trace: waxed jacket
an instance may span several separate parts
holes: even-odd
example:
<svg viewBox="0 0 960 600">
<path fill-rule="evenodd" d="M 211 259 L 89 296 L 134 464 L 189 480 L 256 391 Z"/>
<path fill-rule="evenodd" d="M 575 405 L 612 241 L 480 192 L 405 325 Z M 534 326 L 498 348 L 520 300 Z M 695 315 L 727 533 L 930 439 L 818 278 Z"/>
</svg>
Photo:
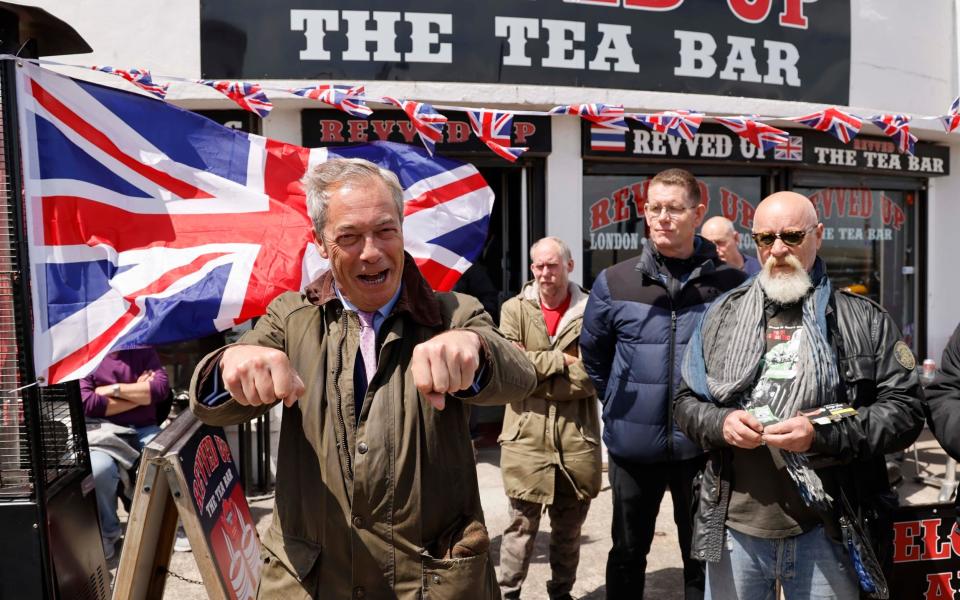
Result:
<svg viewBox="0 0 960 600">
<path fill-rule="evenodd" d="M 888 563 L 890 511 L 898 502 L 889 485 L 884 455 L 904 449 L 916 440 L 923 427 L 924 415 L 922 396 L 912 353 L 902 341 L 899 330 L 884 308 L 861 296 L 834 290 L 826 312 L 828 331 L 841 378 L 836 394 L 837 402 L 847 402 L 857 410 L 857 415 L 833 424 L 815 426 L 815 436 L 808 455 L 827 492 L 834 500 L 832 513 L 822 515 L 825 531 L 836 540 L 842 539 L 839 518 L 841 498 L 846 498 L 860 524 L 872 537 L 875 552 L 882 563 Z M 721 434 L 724 420 L 736 408 L 719 406 L 698 397 L 684 383 L 676 396 L 674 414 L 681 429 L 711 454 L 702 479 L 690 555 L 700 560 L 720 561 L 727 511 L 733 477 L 750 475 L 731 473 L 732 452 Z M 738 302 L 746 288 L 739 288 L 720 302 Z"/>
<path fill-rule="evenodd" d="M 494 328 L 492 321 L 475 299 L 457 294 L 432 292 L 408 254 L 399 299 L 378 333 L 378 367 L 356 416 L 353 393 L 355 357 L 358 353 L 360 322 L 355 312 L 345 310 L 335 293 L 330 271 L 302 293 L 285 293 L 272 302 L 266 315 L 237 342 L 284 350 L 307 386 L 305 396 L 291 407 L 284 407 L 277 460 L 276 492 L 272 523 L 263 537 L 263 565 L 258 593 L 259 598 L 364 598 L 499 599 L 483 518 L 464 402 L 448 394 L 445 410 L 438 411 L 418 393 L 409 368 L 414 346 L 450 328 L 466 328 L 481 335 L 487 370 L 485 386 L 467 402 L 498 405 L 525 397 L 537 382 L 531 363 Z M 260 415 L 270 407 L 245 407 L 232 400 L 211 408 L 197 401 L 197 394 L 216 373 L 221 350 L 208 355 L 197 367 L 191 387 L 191 408 L 202 421 L 217 425 L 235 424 Z"/>
<path fill-rule="evenodd" d="M 553 338 L 548 333 L 542 313 L 537 285 L 532 281 L 526 284 L 519 295 L 507 301 L 501 309 L 501 331 L 507 339 L 522 344 L 536 371 L 538 386 L 529 396 L 506 405 L 501 437 L 501 471 L 507 496 L 541 504 L 553 504 L 556 476 L 567 477 L 581 500 L 591 499 L 599 493 L 601 482 L 598 403 L 593 386 L 580 360 L 566 366 L 563 353 L 578 356 L 578 341 L 588 293 L 576 284 L 569 283 L 570 305 L 560 320 Z"/>
</svg>

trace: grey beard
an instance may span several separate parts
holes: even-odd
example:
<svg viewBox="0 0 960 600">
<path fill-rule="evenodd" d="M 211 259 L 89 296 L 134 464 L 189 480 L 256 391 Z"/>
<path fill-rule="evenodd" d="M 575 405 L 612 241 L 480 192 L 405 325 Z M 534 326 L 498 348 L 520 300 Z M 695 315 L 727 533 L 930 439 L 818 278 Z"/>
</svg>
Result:
<svg viewBox="0 0 960 600">
<path fill-rule="evenodd" d="M 758 276 L 759 283 L 768 298 L 780 304 L 793 304 L 799 301 L 805 296 L 812 286 L 812 281 L 797 258 L 789 255 L 785 260 L 794 269 L 791 273 L 774 276 L 772 272 L 772 268 L 776 261 L 773 257 L 768 258 L 761 272 Z"/>
</svg>

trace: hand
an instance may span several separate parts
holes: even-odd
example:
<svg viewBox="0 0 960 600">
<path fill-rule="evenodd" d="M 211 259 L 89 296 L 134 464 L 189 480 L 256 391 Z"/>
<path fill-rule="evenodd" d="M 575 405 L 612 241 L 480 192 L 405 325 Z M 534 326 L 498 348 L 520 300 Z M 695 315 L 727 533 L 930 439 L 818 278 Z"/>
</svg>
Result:
<svg viewBox="0 0 960 600">
<path fill-rule="evenodd" d="M 152 370 L 147 370 L 142 373 L 137 379 L 137 383 L 147 382 L 151 382 L 155 377 L 155 372 Z"/>
<path fill-rule="evenodd" d="M 425 342 L 417 345 L 414 349 L 410 367 L 415 384 L 422 395 L 438 410 L 443 410 L 445 406 L 445 394 L 461 391 L 471 386 L 480 363 L 481 340 L 477 333 L 467 330 L 451 330 L 440 334 Z"/>
<path fill-rule="evenodd" d="M 565 353 L 563 353 L 563 358 L 565 366 L 569 367 L 569 366 L 573 364 L 579 360 L 578 357 Z"/>
<path fill-rule="evenodd" d="M 806 452 L 811 446 L 815 432 L 813 425 L 806 416 L 797 416 L 766 427 L 763 431 L 762 438 L 767 445 L 794 452 Z"/>
<path fill-rule="evenodd" d="M 305 393 L 305 386 L 301 378 L 292 367 L 287 356 L 281 351 L 253 345 L 235 345 L 225 350 L 220 361 L 223 381 L 227 389 L 239 404 L 252 406 L 273 404 L 281 399 L 289 408 Z"/>
<path fill-rule="evenodd" d="M 725 441 L 732 446 L 747 449 L 754 449 L 762 444 L 762 433 L 764 429 L 761 423 L 751 414 L 744 410 L 737 410 L 730 413 L 724 420 L 722 432 Z"/>
<path fill-rule="evenodd" d="M 522 343 L 518 342 L 513 342 L 514 346 L 518 348 L 520 351 L 524 351 L 525 353 L 526 349 L 525 347 Z"/>
<path fill-rule="evenodd" d="M 94 390 L 97 395 L 103 396 L 112 397 L 113 388 L 113 384 L 98 386 Z"/>
</svg>

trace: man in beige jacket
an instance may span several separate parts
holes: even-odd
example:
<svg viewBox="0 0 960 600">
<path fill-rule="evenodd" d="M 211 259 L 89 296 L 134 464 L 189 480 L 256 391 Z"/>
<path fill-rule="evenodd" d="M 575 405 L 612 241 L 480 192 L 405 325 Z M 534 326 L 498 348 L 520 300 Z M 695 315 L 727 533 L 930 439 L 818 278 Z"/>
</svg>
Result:
<svg viewBox="0 0 960 600">
<path fill-rule="evenodd" d="M 570 598 L 579 560 L 580 534 L 591 500 L 599 492 L 601 477 L 597 399 L 594 389 L 579 359 L 578 342 L 588 292 L 568 280 L 574 264 L 568 246 L 559 238 L 548 237 L 535 242 L 530 251 L 534 280 L 526 284 L 519 295 L 507 301 L 501 309 L 501 332 L 525 351 L 537 373 L 538 387 L 526 399 L 511 402 L 506 408 L 501 441 L 501 467 L 505 489 L 510 501 L 510 522 L 502 539 L 499 583 L 505 599 L 518 598 L 529 565 L 543 507 L 547 506 L 551 521 L 550 560 L 552 579 L 546 583 L 550 599 Z"/>
<path fill-rule="evenodd" d="M 494 569 L 488 558 L 489 536 L 485 530 L 464 402 L 492 404 L 520 400 L 534 388 L 537 379 L 528 360 L 498 332 L 480 304 L 470 297 L 432 291 L 402 244 L 403 196 L 396 176 L 366 161 L 338 159 L 316 166 L 304 181 L 320 254 L 330 260 L 330 270 L 303 293 L 285 293 L 273 301 L 254 329 L 232 345 L 208 355 L 197 368 L 191 387 L 191 409 L 205 422 L 217 425 L 235 424 L 262 414 L 278 401 L 285 402 L 279 445 L 273 520 L 263 536 L 263 561 L 258 598 L 489 600 L 499 598 Z"/>
</svg>

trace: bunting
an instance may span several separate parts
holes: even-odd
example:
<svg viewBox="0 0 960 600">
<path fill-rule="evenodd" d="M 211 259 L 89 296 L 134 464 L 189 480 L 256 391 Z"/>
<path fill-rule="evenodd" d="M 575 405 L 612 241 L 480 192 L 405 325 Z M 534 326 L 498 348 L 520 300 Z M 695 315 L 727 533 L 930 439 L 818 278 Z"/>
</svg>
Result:
<svg viewBox="0 0 960 600">
<path fill-rule="evenodd" d="M 960 96 L 958 96 L 951 105 L 947 115 L 941 117 L 944 127 L 947 133 L 951 133 L 957 129 L 960 124 Z"/>
<path fill-rule="evenodd" d="M 767 151 L 787 142 L 789 137 L 786 131 L 744 116 L 738 117 L 715 117 L 716 121 L 722 124 L 738 135 L 760 148 Z"/>
<path fill-rule="evenodd" d="M 592 123 L 610 128 L 629 130 L 625 120 L 625 113 L 622 105 L 594 104 L 572 104 L 556 106 L 549 111 L 550 114 L 562 114 L 577 115 L 586 120 Z"/>
<path fill-rule="evenodd" d="M 842 142 L 849 143 L 859 132 L 862 126 L 862 120 L 858 117 L 842 111 L 835 107 L 831 107 L 814 113 L 792 119 L 816 130 L 829 133 Z"/>
<path fill-rule="evenodd" d="M 884 134 L 889 136 L 896 143 L 898 152 L 913 155 L 917 137 L 910 133 L 910 127 L 909 129 L 910 116 L 901 114 L 882 114 L 871 117 L 870 120 L 877 126 L 881 128 Z"/>
<path fill-rule="evenodd" d="M 110 66 L 95 66 L 91 69 L 98 71 L 115 75 L 121 77 L 141 89 L 161 99 L 165 99 L 169 84 L 159 84 L 153 81 L 149 70 L 133 68 L 128 70 L 115 68 Z"/>
<path fill-rule="evenodd" d="M 513 118 L 513 113 L 484 109 L 467 111 L 473 133 L 490 148 L 494 153 L 511 162 L 515 162 L 529 148 L 525 147 L 511 147 L 511 137 Z"/>
<path fill-rule="evenodd" d="M 348 85 L 322 84 L 308 87 L 295 88 L 288 90 L 295 95 L 319 101 L 338 109 L 352 116 L 360 118 L 367 118 L 372 114 L 372 110 L 366 104 L 362 98 L 365 93 L 365 86 L 361 85 L 352 86 Z"/>
<path fill-rule="evenodd" d="M 636 114 L 630 116 L 654 131 L 675 136 L 691 142 L 694 138 L 703 120 L 704 114 L 699 112 L 684 110 L 678 110 L 647 114 Z"/>
<path fill-rule="evenodd" d="M 220 80 L 198 80 L 197 82 L 215 89 L 232 100 L 243 109 L 257 114 L 262 118 L 266 117 L 273 108 L 272 102 L 268 98 L 259 84 L 255 83 Z"/>
<path fill-rule="evenodd" d="M 427 151 L 432 156 L 435 151 L 435 145 L 442 140 L 443 128 L 448 118 L 440 114 L 429 104 L 415 101 L 401 100 L 390 97 L 384 97 L 385 101 L 402 109 L 411 121 Z"/>
</svg>

